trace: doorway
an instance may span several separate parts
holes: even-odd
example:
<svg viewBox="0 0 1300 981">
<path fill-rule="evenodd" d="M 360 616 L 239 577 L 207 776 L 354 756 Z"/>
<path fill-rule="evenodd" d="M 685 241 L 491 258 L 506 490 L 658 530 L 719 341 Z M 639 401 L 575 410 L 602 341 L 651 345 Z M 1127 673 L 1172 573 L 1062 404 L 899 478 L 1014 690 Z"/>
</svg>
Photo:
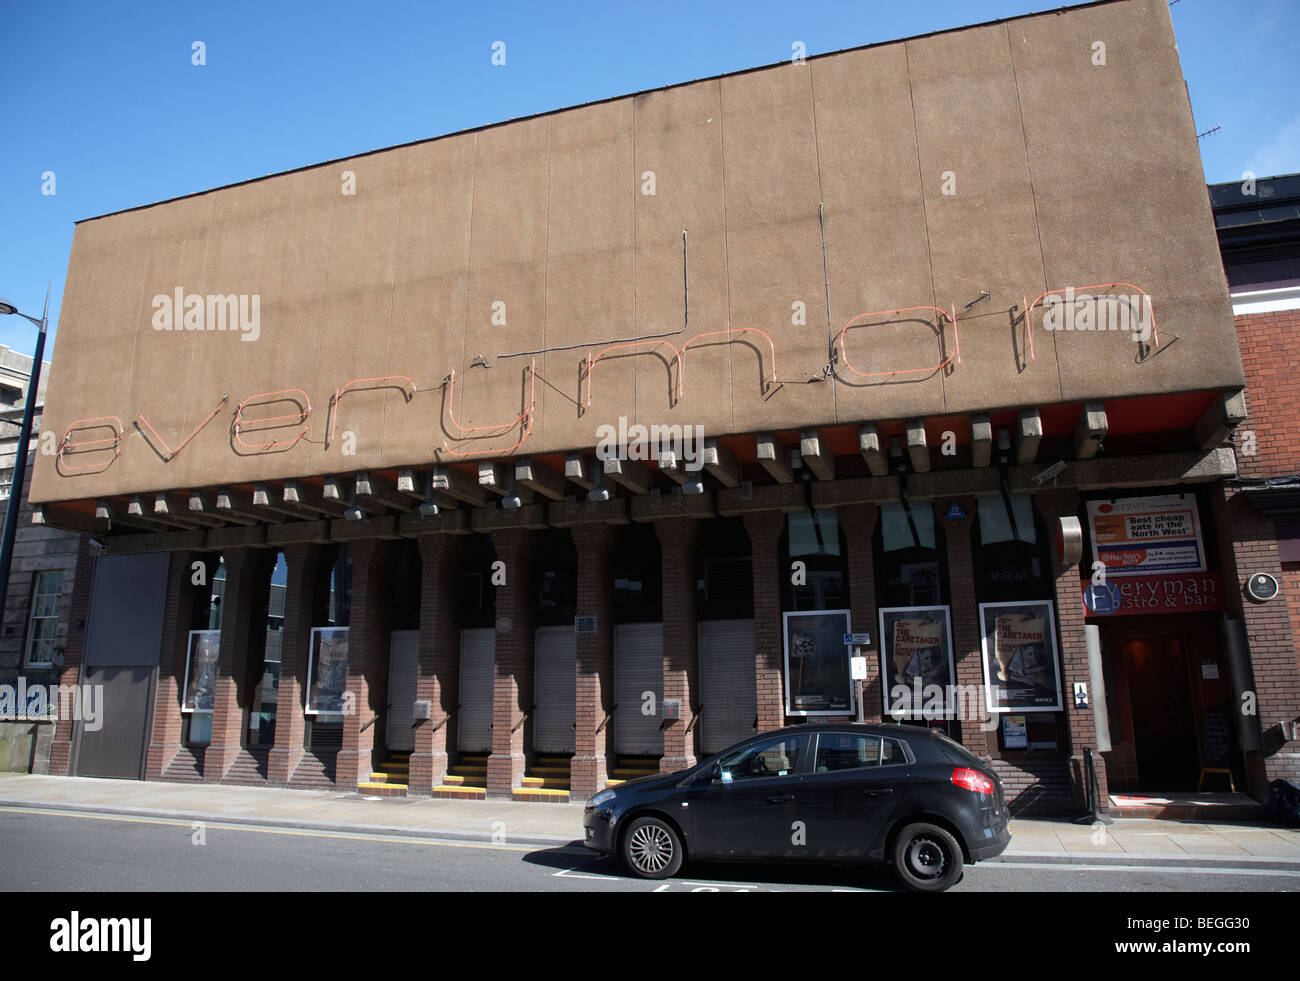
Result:
<svg viewBox="0 0 1300 981">
<path fill-rule="evenodd" d="M 1218 631 L 1210 618 L 1195 614 L 1175 614 L 1110 621 L 1103 628 L 1103 643 L 1106 654 L 1108 682 L 1115 750 L 1109 755 L 1108 770 L 1114 791 L 1197 792 L 1203 761 L 1202 733 L 1206 716 L 1222 711 L 1230 700 L 1225 661 L 1217 643 Z"/>
</svg>

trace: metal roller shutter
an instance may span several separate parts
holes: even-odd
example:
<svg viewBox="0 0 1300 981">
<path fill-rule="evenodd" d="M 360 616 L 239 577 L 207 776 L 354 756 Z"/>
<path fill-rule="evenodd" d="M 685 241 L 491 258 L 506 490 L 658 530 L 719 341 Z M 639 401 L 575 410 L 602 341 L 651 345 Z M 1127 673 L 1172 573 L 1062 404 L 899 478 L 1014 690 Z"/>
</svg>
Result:
<svg viewBox="0 0 1300 981">
<path fill-rule="evenodd" d="M 536 631 L 535 652 L 534 701 L 537 707 L 533 717 L 533 749 L 541 753 L 573 753 L 575 749 L 576 691 L 576 635 L 572 626 L 541 627 Z"/>
<path fill-rule="evenodd" d="M 391 752 L 411 752 L 414 748 L 414 702 L 416 697 L 418 674 L 419 630 L 405 630 L 392 632 L 390 650 L 386 748 Z"/>
<path fill-rule="evenodd" d="M 699 625 L 699 662 L 701 750 L 706 754 L 712 754 L 754 734 L 754 721 L 757 711 L 754 624 L 752 619 L 703 621 Z"/>
<path fill-rule="evenodd" d="M 663 687 L 662 623 L 620 624 L 616 629 L 614 649 L 614 694 L 617 707 L 614 720 L 614 749 L 617 754 L 628 755 L 663 756 L 664 737 L 661 728 Z M 654 714 L 642 715 L 643 692 L 654 692 Z"/>
<path fill-rule="evenodd" d="M 493 628 L 463 629 L 461 637 L 460 688 L 460 710 L 458 714 L 458 749 L 462 752 L 490 752 L 492 732 L 495 632 Z"/>
</svg>

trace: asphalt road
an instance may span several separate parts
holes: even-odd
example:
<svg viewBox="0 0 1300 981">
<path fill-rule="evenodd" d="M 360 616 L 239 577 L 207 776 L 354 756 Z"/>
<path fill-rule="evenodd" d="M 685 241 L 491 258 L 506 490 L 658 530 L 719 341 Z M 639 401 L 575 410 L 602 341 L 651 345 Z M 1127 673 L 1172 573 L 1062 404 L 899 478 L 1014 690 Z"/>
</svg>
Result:
<svg viewBox="0 0 1300 981">
<path fill-rule="evenodd" d="M 681 877 L 661 883 L 627 877 L 615 860 L 598 856 L 579 845 L 551 848 L 506 842 L 497 844 L 208 823 L 200 835 L 190 822 L 0 807 L 0 891 L 100 892 L 105 891 L 305 891 L 628 892 L 893 891 L 897 886 L 888 870 L 764 865 L 693 865 Z M 953 892 L 1300 892 L 1300 872 L 1230 869 L 1113 867 L 1014 862 L 971 866 Z"/>
</svg>

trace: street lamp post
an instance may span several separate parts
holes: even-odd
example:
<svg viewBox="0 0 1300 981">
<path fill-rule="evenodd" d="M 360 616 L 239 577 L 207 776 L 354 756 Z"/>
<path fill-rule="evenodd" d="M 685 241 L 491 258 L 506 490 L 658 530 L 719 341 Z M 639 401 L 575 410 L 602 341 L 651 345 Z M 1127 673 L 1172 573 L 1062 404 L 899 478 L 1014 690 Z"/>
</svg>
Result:
<svg viewBox="0 0 1300 981">
<path fill-rule="evenodd" d="M 49 293 L 48 289 L 45 306 L 40 320 L 22 313 L 12 304 L 0 297 L 0 315 L 15 314 L 38 326 L 39 331 L 32 371 L 26 394 L 25 407 L 13 469 L 13 476 L 0 547 L 0 611 L 3 611 L 6 601 L 14 545 L 23 493 L 28 451 L 46 336 Z"/>
</svg>

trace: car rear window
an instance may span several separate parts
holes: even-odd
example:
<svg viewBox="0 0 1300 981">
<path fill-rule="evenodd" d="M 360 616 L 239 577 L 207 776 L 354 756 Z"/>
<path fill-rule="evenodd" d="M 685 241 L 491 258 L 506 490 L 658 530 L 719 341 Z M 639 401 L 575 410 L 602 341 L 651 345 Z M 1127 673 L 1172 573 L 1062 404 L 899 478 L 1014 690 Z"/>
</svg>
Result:
<svg viewBox="0 0 1300 981">
<path fill-rule="evenodd" d="M 986 765 L 977 757 L 951 738 L 941 733 L 932 731 L 932 736 L 940 750 L 953 762 L 961 765 L 982 768 Z"/>
</svg>

